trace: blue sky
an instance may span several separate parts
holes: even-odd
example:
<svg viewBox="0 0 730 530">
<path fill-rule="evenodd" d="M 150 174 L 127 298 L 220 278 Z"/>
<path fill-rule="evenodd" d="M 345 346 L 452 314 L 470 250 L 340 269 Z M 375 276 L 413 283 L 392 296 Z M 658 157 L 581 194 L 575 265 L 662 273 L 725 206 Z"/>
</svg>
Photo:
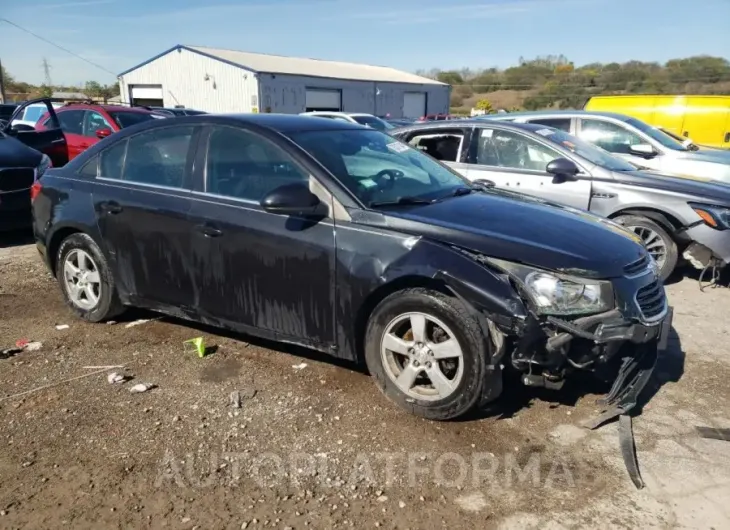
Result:
<svg viewBox="0 0 730 530">
<path fill-rule="evenodd" d="M 730 0 L 698 0 L 694 2 L 653 0 L 212 0 L 207 4 L 199 0 L 0 0 L 0 16 L 83 56 L 116 74 L 178 43 L 384 65 L 411 71 L 421 68 L 506 67 L 515 64 L 520 56 L 531 58 L 538 55 L 563 54 L 578 64 L 636 59 L 660 61 L 699 54 L 730 56 Z M 46 58 L 52 67 L 51 74 L 54 84 L 78 84 L 90 79 L 113 83 L 116 77 L 0 21 L 0 61 L 16 78 L 35 83 L 43 82 L 42 59 Z"/>
</svg>

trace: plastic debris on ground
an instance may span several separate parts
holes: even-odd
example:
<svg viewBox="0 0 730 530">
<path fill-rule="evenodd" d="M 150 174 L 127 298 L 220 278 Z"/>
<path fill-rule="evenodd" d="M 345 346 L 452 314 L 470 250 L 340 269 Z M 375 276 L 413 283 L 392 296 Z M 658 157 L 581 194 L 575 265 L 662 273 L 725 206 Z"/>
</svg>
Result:
<svg viewBox="0 0 730 530">
<path fill-rule="evenodd" d="M 296 365 L 292 365 L 292 368 L 298 371 L 301 370 L 302 370 L 307 367 L 307 363 L 302 362 L 302 363 Z"/>
<path fill-rule="evenodd" d="M 42 342 L 36 341 L 32 341 L 34 342 L 28 342 L 23 348 L 24 351 L 37 351 L 41 349 L 43 345 Z"/>
<path fill-rule="evenodd" d="M 108 374 L 107 379 L 110 384 L 120 383 L 124 383 L 128 378 L 128 376 L 115 372 Z"/>
<path fill-rule="evenodd" d="M 125 325 L 125 328 L 130 328 L 147 323 L 151 320 L 148 319 L 139 319 L 137 320 L 129 323 Z"/>
<path fill-rule="evenodd" d="M 206 349 L 205 342 L 203 337 L 198 337 L 182 342 L 186 350 L 187 351 L 196 353 L 200 358 L 205 357 L 206 353 Z"/>
<path fill-rule="evenodd" d="M 130 393 L 143 393 L 148 391 L 154 388 L 156 388 L 156 384 L 146 383 L 138 383 L 129 389 Z"/>
<path fill-rule="evenodd" d="M 61 324 L 63 325 L 57 325 L 55 326 L 56 330 L 63 331 L 61 330 L 66 330 L 70 328 L 70 326 L 66 324 Z"/>
</svg>

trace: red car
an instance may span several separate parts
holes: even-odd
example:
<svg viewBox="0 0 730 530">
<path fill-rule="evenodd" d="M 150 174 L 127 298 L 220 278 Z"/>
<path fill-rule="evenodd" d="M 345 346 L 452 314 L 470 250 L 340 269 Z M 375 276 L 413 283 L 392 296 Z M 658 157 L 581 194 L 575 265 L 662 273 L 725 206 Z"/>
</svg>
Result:
<svg viewBox="0 0 730 530">
<path fill-rule="evenodd" d="M 74 158 L 100 140 L 126 127 L 145 121 L 165 117 L 145 108 L 81 103 L 70 103 L 54 110 L 66 140 L 69 161 Z M 52 118 L 48 112 L 39 119 L 35 127 L 39 132 L 51 128 Z"/>
</svg>

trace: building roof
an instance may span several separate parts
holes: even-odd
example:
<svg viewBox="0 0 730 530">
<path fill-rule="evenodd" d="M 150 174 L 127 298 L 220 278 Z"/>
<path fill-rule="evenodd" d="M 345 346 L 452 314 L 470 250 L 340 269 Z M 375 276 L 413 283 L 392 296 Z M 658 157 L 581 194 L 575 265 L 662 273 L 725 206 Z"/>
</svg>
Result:
<svg viewBox="0 0 730 530">
<path fill-rule="evenodd" d="M 447 85 L 438 81 L 388 67 L 376 66 L 354 63 L 282 56 L 213 48 L 198 46 L 178 45 L 142 63 L 119 74 L 120 77 L 149 63 L 175 50 L 182 49 L 231 64 L 258 73 L 297 75 L 304 76 L 351 80 L 438 85 Z"/>
<path fill-rule="evenodd" d="M 79 92 L 66 92 L 60 91 L 58 92 L 53 92 L 51 98 L 54 99 L 88 99 L 88 96 L 86 94 Z"/>
</svg>

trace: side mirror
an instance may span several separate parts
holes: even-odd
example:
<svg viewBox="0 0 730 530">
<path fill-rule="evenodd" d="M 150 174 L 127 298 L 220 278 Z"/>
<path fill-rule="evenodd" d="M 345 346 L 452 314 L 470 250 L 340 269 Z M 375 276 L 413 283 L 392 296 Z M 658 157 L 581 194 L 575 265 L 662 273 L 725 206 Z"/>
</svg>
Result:
<svg viewBox="0 0 730 530">
<path fill-rule="evenodd" d="M 321 203 L 318 197 L 309 190 L 308 186 L 302 183 L 293 183 L 281 186 L 268 193 L 260 202 L 265 211 L 272 213 L 291 216 L 311 216 L 316 214 Z"/>
<path fill-rule="evenodd" d="M 546 167 L 546 172 L 554 176 L 553 183 L 557 184 L 577 180 L 577 175 L 580 171 L 576 164 L 565 158 L 557 158 L 548 163 Z"/>
<path fill-rule="evenodd" d="M 649 144 L 638 144 L 634 145 L 630 145 L 628 148 L 630 154 L 641 157 L 646 158 L 653 158 L 658 154 L 656 150 Z"/>
<path fill-rule="evenodd" d="M 112 130 L 108 128 L 103 128 L 98 130 L 97 130 L 95 134 L 97 138 L 102 139 L 106 138 L 112 134 Z"/>
</svg>

